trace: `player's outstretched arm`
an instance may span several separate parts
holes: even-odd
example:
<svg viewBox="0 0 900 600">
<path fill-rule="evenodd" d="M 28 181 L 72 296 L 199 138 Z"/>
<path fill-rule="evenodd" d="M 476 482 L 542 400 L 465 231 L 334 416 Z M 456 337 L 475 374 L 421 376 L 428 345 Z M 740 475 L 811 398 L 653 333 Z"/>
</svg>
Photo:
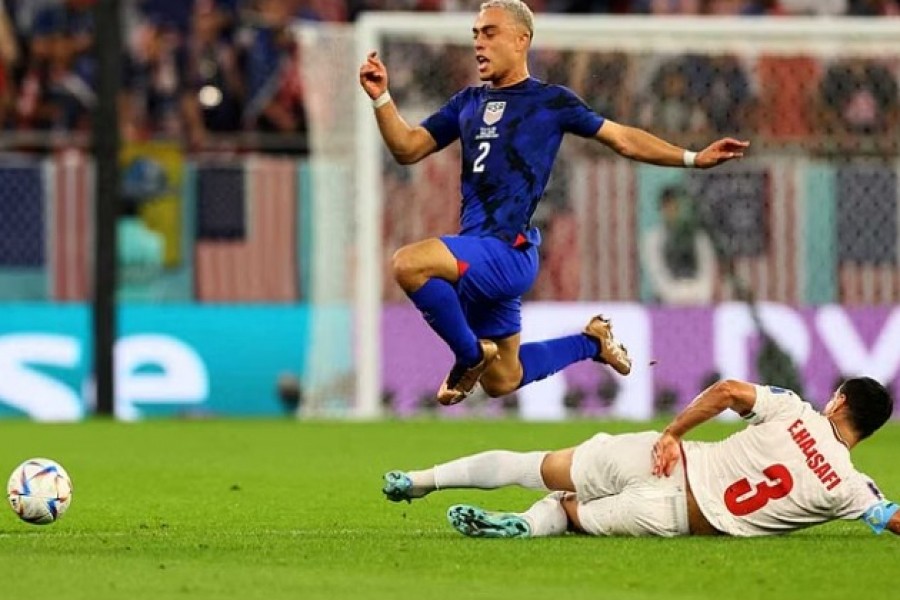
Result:
<svg viewBox="0 0 900 600">
<path fill-rule="evenodd" d="M 695 153 L 676 146 L 642 129 L 627 126 L 606 120 L 596 134 L 596 138 L 622 156 L 642 162 L 661 166 L 710 168 L 731 160 L 743 157 L 745 149 L 749 146 L 749 142 L 726 138 L 714 142 L 699 152 Z"/>
<path fill-rule="evenodd" d="M 388 148 L 399 164 L 412 164 L 421 160 L 436 150 L 437 144 L 429 132 L 420 126 L 412 127 L 402 118 L 388 91 L 388 77 L 386 67 L 374 51 L 369 53 L 365 62 L 361 65 L 359 73 L 360 84 L 372 100 L 377 122 L 382 136 Z"/>
<path fill-rule="evenodd" d="M 715 417 L 728 408 L 744 415 L 753 409 L 756 399 L 756 388 L 752 384 L 737 380 L 722 380 L 709 387 L 696 397 L 665 429 L 653 449 L 653 475 L 669 477 L 680 459 L 680 441 L 684 435 L 695 427 Z"/>
</svg>

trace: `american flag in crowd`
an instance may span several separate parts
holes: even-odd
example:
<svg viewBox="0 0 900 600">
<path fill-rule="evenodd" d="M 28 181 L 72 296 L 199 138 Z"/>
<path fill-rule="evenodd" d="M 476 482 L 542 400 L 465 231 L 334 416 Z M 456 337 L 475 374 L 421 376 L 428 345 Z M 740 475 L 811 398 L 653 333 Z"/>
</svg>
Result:
<svg viewBox="0 0 900 600">
<path fill-rule="evenodd" d="M 196 299 L 207 302 L 286 302 L 296 300 L 298 295 L 297 236 L 298 169 L 296 160 L 285 158 L 253 157 L 241 164 L 200 169 L 197 175 L 197 232 L 195 270 Z"/>
<path fill-rule="evenodd" d="M 288 302 L 298 299 L 297 240 L 298 167 L 295 158 L 252 157 L 229 165 L 200 165 L 196 167 L 196 240 L 193 257 L 186 257 L 194 266 L 195 299 L 207 302 Z M 41 224 L 46 210 L 49 231 L 46 240 L 50 298 L 59 301 L 85 301 L 91 296 L 91 270 L 93 247 L 93 163 L 81 152 L 64 152 L 47 163 L 44 185 L 40 185 L 41 169 L 31 166 L 14 199 L 38 207 L 28 222 Z M 20 262 L 43 263 L 43 255 L 19 243 L 15 251 L 6 252 Z M 7 214 L 30 215 L 21 209 Z M 28 172 L 35 181 L 29 185 Z"/>
</svg>

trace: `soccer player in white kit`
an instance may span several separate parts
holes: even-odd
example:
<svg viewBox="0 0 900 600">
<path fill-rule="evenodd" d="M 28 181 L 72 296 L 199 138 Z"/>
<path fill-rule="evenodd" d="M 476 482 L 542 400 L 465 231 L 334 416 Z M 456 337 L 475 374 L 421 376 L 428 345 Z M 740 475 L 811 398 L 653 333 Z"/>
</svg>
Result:
<svg viewBox="0 0 900 600">
<path fill-rule="evenodd" d="M 598 434 L 576 447 L 552 452 L 513 452 L 496 450 L 465 457 L 421 471 L 391 471 L 385 475 L 384 495 L 391 501 L 411 500 L 441 489 L 462 488 L 493 489 L 509 485 L 554 491 L 523 513 L 490 512 L 472 505 L 453 505 L 448 512 L 449 521 L 459 532 L 472 537 L 536 537 L 562 534 L 569 530 L 595 535 L 665 536 L 722 534 L 747 537 L 783 533 L 838 519 L 861 519 L 878 534 L 886 529 L 900 536 L 900 506 L 886 500 L 874 483 L 851 464 L 850 449 L 882 426 L 893 413 L 893 400 L 885 387 L 869 377 L 848 378 L 836 391 L 821 414 L 791 391 L 733 380 L 719 381 L 701 394 L 662 431 L 618 435 Z M 727 409 L 737 411 L 750 426 L 719 442 L 683 442 L 684 434 Z"/>
</svg>

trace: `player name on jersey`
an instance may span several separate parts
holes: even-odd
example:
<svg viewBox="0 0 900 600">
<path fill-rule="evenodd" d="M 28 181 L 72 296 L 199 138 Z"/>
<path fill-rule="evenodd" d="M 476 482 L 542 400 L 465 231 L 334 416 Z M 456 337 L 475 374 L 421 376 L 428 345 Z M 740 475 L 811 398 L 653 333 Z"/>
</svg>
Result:
<svg viewBox="0 0 900 600">
<path fill-rule="evenodd" d="M 797 419 L 786 429 L 799 448 L 807 458 L 806 463 L 820 481 L 829 491 L 841 483 L 840 478 L 823 455 L 817 450 L 817 442 L 806 428 L 802 419 Z"/>
</svg>

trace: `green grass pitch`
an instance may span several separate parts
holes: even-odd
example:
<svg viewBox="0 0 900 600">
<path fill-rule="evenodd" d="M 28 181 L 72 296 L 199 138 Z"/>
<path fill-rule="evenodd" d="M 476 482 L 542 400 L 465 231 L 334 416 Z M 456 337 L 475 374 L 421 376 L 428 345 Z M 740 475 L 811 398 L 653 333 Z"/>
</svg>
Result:
<svg viewBox="0 0 900 600">
<path fill-rule="evenodd" d="M 896 579 L 900 563 L 900 541 L 889 534 L 875 536 L 861 523 L 835 523 L 790 536 L 762 539 L 606 539 L 578 537 L 526 540 L 472 540 L 461 537 L 446 524 L 445 511 L 450 504 L 469 500 L 492 508 L 523 509 L 539 494 L 522 490 L 444 492 L 409 505 L 387 503 L 380 494 L 381 474 L 390 468 L 416 468 L 488 448 L 549 449 L 574 445 L 598 430 L 619 431 L 646 429 L 646 425 L 587 422 L 528 424 L 505 421 L 314 423 L 279 421 L 198 421 L 131 424 L 96 422 L 74 425 L 0 424 L 2 476 L 25 458 L 42 455 L 61 461 L 73 478 L 76 493 L 68 514 L 57 524 L 41 527 L 20 523 L 11 510 L 0 510 L 0 598 L 133 599 L 202 598 L 218 599 L 453 599 L 692 599 L 897 598 Z M 875 478 L 887 495 L 900 500 L 900 425 L 895 423 L 855 450 L 857 466 Z M 713 439 L 732 431 L 730 424 L 701 427 L 694 439 Z"/>
</svg>

